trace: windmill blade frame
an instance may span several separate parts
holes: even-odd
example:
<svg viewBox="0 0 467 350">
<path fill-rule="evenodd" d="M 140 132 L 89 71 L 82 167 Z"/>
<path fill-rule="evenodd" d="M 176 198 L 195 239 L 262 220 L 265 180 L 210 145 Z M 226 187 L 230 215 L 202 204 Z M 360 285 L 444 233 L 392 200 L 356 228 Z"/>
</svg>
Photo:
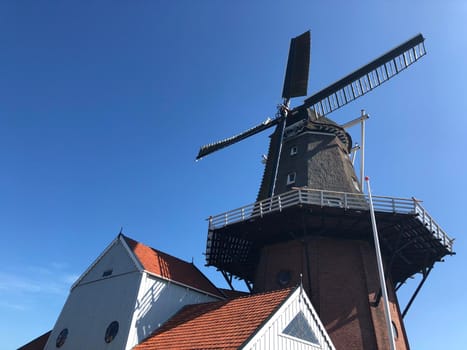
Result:
<svg viewBox="0 0 467 350">
<path fill-rule="evenodd" d="M 398 74 L 417 61 L 426 54 L 424 43 L 425 38 L 420 33 L 414 37 L 410 39 L 391 50 L 336 82 L 307 98 L 302 105 L 296 107 L 293 109 L 312 108 L 320 115 L 324 116 L 340 108 L 358 98 L 366 94 Z"/>
<path fill-rule="evenodd" d="M 311 34 L 309 30 L 291 40 L 287 64 L 286 72 L 284 80 L 282 96 L 285 99 L 302 96 L 306 96 L 307 92 L 309 73 L 310 50 L 311 46 Z"/>
<path fill-rule="evenodd" d="M 201 147 L 196 158 L 197 161 L 205 156 L 238 142 L 244 139 L 254 135 L 272 127 L 278 124 L 283 118 L 279 117 L 271 120 L 270 117 L 260 124 L 253 127 L 239 134 L 233 136 L 214 143 L 208 144 Z"/>
<path fill-rule="evenodd" d="M 304 100 L 303 104 L 293 108 L 292 110 L 311 108 L 319 115 L 324 116 L 338 109 L 369 92 L 390 79 L 417 61 L 426 54 L 424 43 L 425 38 L 419 34 L 410 39 L 348 75 Z M 267 120 L 241 133 L 217 142 L 202 146 L 199 151 L 196 160 L 224 148 L 279 124 L 283 132 L 289 110 L 289 104 L 290 98 L 306 95 L 309 67 L 311 40 L 311 33 L 307 31 L 291 40 L 282 96 L 284 100 L 283 104 L 279 106 L 276 118 Z M 276 164 L 279 163 L 280 155 L 280 145 L 276 159 Z M 282 142 L 282 134 L 278 140 L 279 146 Z"/>
</svg>

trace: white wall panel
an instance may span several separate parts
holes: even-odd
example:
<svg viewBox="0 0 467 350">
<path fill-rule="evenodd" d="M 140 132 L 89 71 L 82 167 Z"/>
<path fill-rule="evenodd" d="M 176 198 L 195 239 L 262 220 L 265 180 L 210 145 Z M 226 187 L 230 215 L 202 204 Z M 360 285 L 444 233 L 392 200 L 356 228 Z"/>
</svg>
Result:
<svg viewBox="0 0 467 350">
<path fill-rule="evenodd" d="M 72 290 L 55 325 L 45 349 L 49 350 L 56 349 L 55 343 L 58 335 L 62 329 L 67 328 L 69 332 L 66 342 L 60 349 L 67 350 L 100 349 L 119 350 L 123 349 L 126 343 L 135 302 L 142 273 L 132 272 L 96 281 L 92 283 L 81 284 Z M 119 330 L 114 340 L 108 344 L 104 341 L 106 328 L 113 321 L 119 321 Z"/>
<path fill-rule="evenodd" d="M 335 350 L 326 332 L 306 295 L 301 293 L 299 288 L 293 294 L 270 319 L 243 348 L 245 350 L 270 350 L 274 349 L 303 350 Z M 315 344 L 282 334 L 283 331 L 301 310 L 316 336 L 319 344 Z"/>
<path fill-rule="evenodd" d="M 139 343 L 146 338 L 164 323 L 185 305 L 201 303 L 220 300 L 209 295 L 204 294 L 145 273 L 144 274 L 135 308 L 128 341 L 126 349 L 130 349 L 135 345 Z"/>
<path fill-rule="evenodd" d="M 106 271 L 112 270 L 112 275 L 108 277 L 138 271 L 132 259 L 128 254 L 128 252 L 119 239 L 115 244 L 111 246 L 107 252 L 96 261 L 94 266 L 83 276 L 81 278 L 78 285 L 84 284 L 103 279 L 102 274 Z"/>
<path fill-rule="evenodd" d="M 129 253 L 120 240 L 115 240 L 79 279 L 72 289 L 55 325 L 45 349 L 50 350 L 57 349 L 55 345 L 57 337 L 64 328 L 68 328 L 68 336 L 60 350 L 106 349 L 131 349 L 158 328 L 185 305 L 219 300 L 219 299 L 152 275 L 138 269 Z M 117 336 L 110 344 L 104 342 L 106 328 L 112 321 L 119 321 L 119 330 Z M 103 276 L 104 271 L 113 271 L 109 276 Z"/>
</svg>

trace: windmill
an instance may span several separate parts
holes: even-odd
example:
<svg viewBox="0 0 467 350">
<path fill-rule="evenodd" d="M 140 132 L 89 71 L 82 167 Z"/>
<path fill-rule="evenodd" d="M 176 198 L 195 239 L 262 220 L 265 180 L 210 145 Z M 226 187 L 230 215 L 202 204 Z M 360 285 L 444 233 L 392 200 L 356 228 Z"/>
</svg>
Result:
<svg viewBox="0 0 467 350">
<path fill-rule="evenodd" d="M 283 101 L 278 107 L 276 116 L 232 137 L 201 147 L 197 159 L 273 127 L 265 168 L 256 202 L 209 218 L 206 253 L 207 266 L 216 266 L 232 289 L 233 278 L 243 280 L 251 292 L 261 292 L 302 283 L 337 349 L 387 349 L 390 343 L 399 349 L 409 349 L 403 318 L 436 263 L 453 254 L 453 241 L 414 198 L 409 199 L 373 196 L 374 212 L 378 227 L 390 314 L 389 322 L 384 322 L 386 313 L 381 302 L 382 288 L 378 282 L 378 275 L 369 209 L 369 198 L 365 195 L 355 173 L 351 152 L 356 149 L 346 128 L 361 122 L 363 142 L 365 113 L 356 119 L 340 125 L 328 118 L 330 113 L 364 95 L 404 70 L 426 54 L 423 35 L 419 34 L 341 79 L 304 100 L 302 104 L 291 108 L 290 99 L 307 95 L 307 89 L 310 43 L 310 33 L 306 32 L 291 41 L 282 95 Z M 404 310 L 400 311 L 396 291 L 416 274 L 422 274 L 422 279 Z M 362 162 L 360 180 L 364 180 Z"/>
<path fill-rule="evenodd" d="M 305 110 L 309 109 L 313 111 L 317 121 L 356 99 L 366 94 L 383 83 L 387 81 L 417 61 L 426 54 L 423 35 L 419 34 L 334 83 L 309 97 L 300 105 L 290 108 L 290 100 L 295 97 L 306 96 L 308 81 L 310 53 L 310 30 L 291 40 L 287 65 L 282 94 L 283 102 L 278 106 L 276 115 L 274 119 L 269 118 L 257 125 L 239 134 L 220 141 L 202 146 L 196 158 L 198 160 L 210 154 L 268 129 L 276 126 L 270 150 L 274 150 L 267 164 L 272 170 L 273 177 L 270 181 L 267 189 L 260 189 L 259 199 L 276 194 L 276 186 L 285 128 L 288 123 L 288 116 L 299 115 L 306 119 Z M 353 125 L 359 121 L 363 123 L 368 116 L 363 113 L 361 117 L 343 125 L 343 129 Z M 361 182 L 363 178 L 363 167 L 360 177 Z"/>
</svg>

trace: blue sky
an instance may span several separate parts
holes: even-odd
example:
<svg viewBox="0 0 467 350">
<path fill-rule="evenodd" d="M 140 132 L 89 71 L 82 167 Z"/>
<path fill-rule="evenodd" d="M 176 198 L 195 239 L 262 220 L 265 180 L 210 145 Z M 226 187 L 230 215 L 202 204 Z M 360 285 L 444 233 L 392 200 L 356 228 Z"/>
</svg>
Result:
<svg viewBox="0 0 467 350">
<path fill-rule="evenodd" d="M 0 256 L 0 338 L 5 349 L 15 348 L 52 329 L 71 285 L 120 231 L 135 239 L 194 263 L 219 285 L 226 285 L 213 268 L 203 268 L 208 216 L 249 204 L 255 199 L 263 169 L 260 161 L 267 148 L 267 132 L 197 162 L 193 161 L 200 145 L 235 134 L 274 115 L 280 96 L 290 38 L 311 28 L 312 42 L 309 93 L 317 91 L 421 31 L 426 38 L 427 56 L 406 71 L 366 96 L 329 116 L 341 123 L 357 117 L 364 108 L 368 111 L 366 174 L 372 177 L 372 194 L 417 198 L 451 236 L 456 237 L 455 256 L 436 266 L 405 319 L 409 341 L 414 349 L 459 348 L 466 326 L 467 305 L 461 296 L 466 284 L 458 273 L 467 262 L 463 233 L 467 177 L 465 129 L 467 58 L 467 4 L 463 1 L 347 1 L 160 1 L 4 1 L 0 3 L 0 214 L 2 252 Z M 421 276 L 417 276 L 399 291 L 400 303 L 403 308 Z"/>
</svg>

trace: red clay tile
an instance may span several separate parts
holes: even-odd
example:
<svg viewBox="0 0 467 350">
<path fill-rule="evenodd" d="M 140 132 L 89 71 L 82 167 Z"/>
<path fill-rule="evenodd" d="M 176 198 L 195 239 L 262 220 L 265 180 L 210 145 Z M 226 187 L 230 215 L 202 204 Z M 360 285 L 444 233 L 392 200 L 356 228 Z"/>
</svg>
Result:
<svg viewBox="0 0 467 350">
<path fill-rule="evenodd" d="M 51 331 L 48 332 L 42 335 L 21 347 L 17 349 L 19 350 L 42 350 L 44 349 L 49 337 L 51 333 Z"/>
<path fill-rule="evenodd" d="M 293 289 L 286 289 L 276 291 L 240 297 L 235 299 L 186 306 L 147 339 L 135 347 L 134 350 L 171 349 L 185 350 L 190 349 L 237 349 L 249 339 L 269 318 L 286 299 L 291 293 Z"/>
<path fill-rule="evenodd" d="M 249 293 L 241 291 L 230 290 L 230 289 L 219 288 L 219 289 L 228 299 L 232 299 L 240 297 L 249 295 Z"/>
<path fill-rule="evenodd" d="M 122 235 L 128 245 L 140 262 L 145 270 L 151 273 L 172 281 L 181 283 L 191 287 L 211 294 L 216 296 L 223 297 L 223 295 L 194 264 L 190 263 L 184 261 L 145 245 L 123 235 Z"/>
</svg>

